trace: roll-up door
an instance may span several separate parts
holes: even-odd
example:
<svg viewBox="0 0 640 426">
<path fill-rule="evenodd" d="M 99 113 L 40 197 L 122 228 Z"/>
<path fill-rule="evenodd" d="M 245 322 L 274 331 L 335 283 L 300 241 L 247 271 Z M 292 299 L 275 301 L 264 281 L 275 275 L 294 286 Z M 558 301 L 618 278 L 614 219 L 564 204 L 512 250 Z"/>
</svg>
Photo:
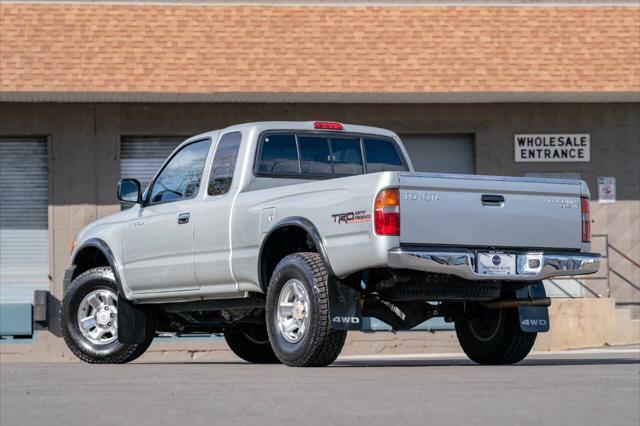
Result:
<svg viewBox="0 0 640 426">
<path fill-rule="evenodd" d="M 143 191 L 167 158 L 180 143 L 186 139 L 181 137 L 123 137 L 121 140 L 120 156 L 121 160 L 121 178 L 134 178 L 139 180 Z M 122 209 L 130 208 L 133 204 L 128 203 L 121 203 Z"/>
<path fill-rule="evenodd" d="M 49 290 L 48 199 L 48 179 L 47 146 L 46 140 L 41 138 L 0 138 L 0 303 L 33 303 L 34 290 Z"/>
<path fill-rule="evenodd" d="M 422 134 L 418 135 L 401 135 L 401 138 L 413 165 L 415 170 L 420 172 L 451 173 L 474 174 L 474 137 L 470 134 Z M 434 318 L 417 326 L 414 330 L 449 330 L 453 329 L 452 323 L 445 323 L 442 318 Z M 363 325 L 363 330 L 391 330 L 390 326 L 374 318 L 364 318 Z"/>
<path fill-rule="evenodd" d="M 150 181 L 166 159 L 177 146 L 187 138 L 175 137 L 123 137 L 121 141 L 121 178 L 134 178 L 140 180 L 143 190 L 148 185 Z"/>
<path fill-rule="evenodd" d="M 470 134 L 463 134 L 459 135 L 453 134 L 444 135 L 434 134 L 424 134 L 420 135 L 408 135 L 400 136 L 406 148 L 415 170 L 421 172 L 451 173 L 474 174 L 474 137 Z"/>
</svg>

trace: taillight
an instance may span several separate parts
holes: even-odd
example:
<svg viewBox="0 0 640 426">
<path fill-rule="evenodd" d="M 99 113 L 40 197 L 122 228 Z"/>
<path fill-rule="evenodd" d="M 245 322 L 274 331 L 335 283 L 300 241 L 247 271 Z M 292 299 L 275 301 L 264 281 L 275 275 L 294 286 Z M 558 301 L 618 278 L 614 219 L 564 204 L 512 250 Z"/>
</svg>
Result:
<svg viewBox="0 0 640 426">
<path fill-rule="evenodd" d="M 582 232 L 582 242 L 588 243 L 591 239 L 590 214 L 590 203 L 589 198 L 585 197 L 581 197 L 581 210 Z"/>
<path fill-rule="evenodd" d="M 389 188 L 381 191 L 377 196 L 375 202 L 374 221 L 376 234 L 381 235 L 389 235 L 396 236 L 400 235 L 400 201 L 399 190 L 396 188 Z"/>
<path fill-rule="evenodd" d="M 335 122 L 331 122 L 317 121 L 319 122 L 314 122 L 314 129 L 331 130 L 344 130 L 343 126 L 341 123 Z"/>
</svg>

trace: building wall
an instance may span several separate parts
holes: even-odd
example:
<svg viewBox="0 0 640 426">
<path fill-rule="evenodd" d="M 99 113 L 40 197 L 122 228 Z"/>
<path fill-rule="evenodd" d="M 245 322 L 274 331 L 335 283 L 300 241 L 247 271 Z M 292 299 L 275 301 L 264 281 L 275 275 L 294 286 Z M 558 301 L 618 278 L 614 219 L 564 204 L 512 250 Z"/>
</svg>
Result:
<svg viewBox="0 0 640 426">
<path fill-rule="evenodd" d="M 47 136 L 49 141 L 50 169 L 50 208 L 49 214 L 51 290 L 59 298 L 62 292 L 62 278 L 74 237 L 83 226 L 97 218 L 120 210 L 114 194 L 120 172 L 119 145 L 122 136 L 187 136 L 241 122 L 268 120 L 332 120 L 390 128 L 400 134 L 475 134 L 475 169 L 477 173 L 522 176 L 528 172 L 579 172 L 589 185 L 593 200 L 597 200 L 597 176 L 616 176 L 618 203 L 598 206 L 597 201 L 592 202 L 593 234 L 607 234 L 611 244 L 637 263 L 640 259 L 640 103 L 592 104 L 221 104 L 199 103 L 188 104 L 134 103 L 0 103 L 0 136 Z M 518 133 L 589 133 L 591 137 L 591 161 L 587 163 L 514 163 L 513 136 Z M 611 293 L 622 302 L 640 302 L 640 271 L 617 253 L 611 253 Z M 595 279 L 587 281 L 594 292 L 607 296 L 607 264 Z M 604 252 L 603 238 L 594 238 L 594 250 Z"/>
</svg>

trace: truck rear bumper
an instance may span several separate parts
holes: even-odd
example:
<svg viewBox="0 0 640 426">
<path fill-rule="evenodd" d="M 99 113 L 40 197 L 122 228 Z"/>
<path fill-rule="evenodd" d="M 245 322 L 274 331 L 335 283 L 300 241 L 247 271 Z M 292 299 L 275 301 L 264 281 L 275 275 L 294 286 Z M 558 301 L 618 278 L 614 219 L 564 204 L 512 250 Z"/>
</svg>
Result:
<svg viewBox="0 0 640 426">
<path fill-rule="evenodd" d="M 477 272 L 476 262 L 477 252 L 473 250 L 420 249 L 395 248 L 388 251 L 388 265 L 393 268 L 418 270 L 426 272 L 448 274 L 471 280 L 485 280 L 534 281 L 559 276 L 583 275 L 597 272 L 600 265 L 600 255 L 593 253 L 550 252 L 535 252 L 517 251 L 513 252 L 516 256 L 516 274 L 510 275 L 491 275 L 481 274 Z"/>
</svg>

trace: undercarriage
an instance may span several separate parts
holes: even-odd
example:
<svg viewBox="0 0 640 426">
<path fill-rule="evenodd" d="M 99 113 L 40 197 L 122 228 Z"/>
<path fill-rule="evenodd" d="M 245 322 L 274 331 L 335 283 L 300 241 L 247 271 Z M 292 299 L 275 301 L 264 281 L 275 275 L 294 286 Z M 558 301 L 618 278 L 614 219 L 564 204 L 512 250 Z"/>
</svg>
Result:
<svg viewBox="0 0 640 426">
<path fill-rule="evenodd" d="M 331 317 L 350 318 L 347 328 L 343 322 L 337 325 L 340 329 L 360 329 L 362 317 L 372 317 L 384 322 L 394 330 L 410 330 L 427 320 L 440 316 L 447 322 L 454 322 L 461 317 L 478 315 L 478 310 L 526 307 L 545 307 L 550 305 L 550 300 L 544 296 L 517 297 L 518 291 L 524 289 L 528 295 L 530 283 L 512 283 L 496 281 L 475 282 L 450 275 L 425 273 L 408 270 L 394 270 L 385 268 L 364 271 L 333 283 L 338 293 L 331 302 Z M 176 303 L 157 305 L 144 305 L 156 318 L 156 328 L 158 332 L 170 332 L 183 334 L 196 333 L 220 333 L 239 332 L 265 324 L 265 297 L 260 294 L 253 294 L 246 298 Z"/>
</svg>

